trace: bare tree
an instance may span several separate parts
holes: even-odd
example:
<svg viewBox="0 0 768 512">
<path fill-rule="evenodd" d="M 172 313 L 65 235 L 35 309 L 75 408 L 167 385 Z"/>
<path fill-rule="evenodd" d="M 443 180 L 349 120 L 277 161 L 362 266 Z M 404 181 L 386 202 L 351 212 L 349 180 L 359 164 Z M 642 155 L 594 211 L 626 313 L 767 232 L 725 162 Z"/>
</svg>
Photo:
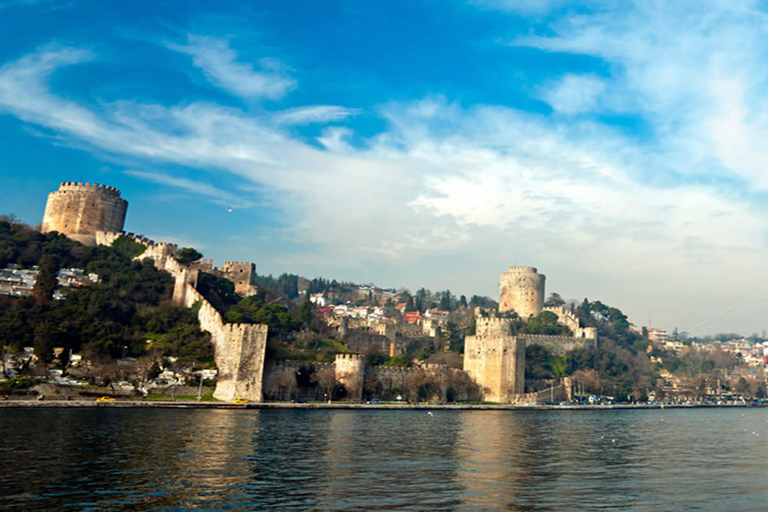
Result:
<svg viewBox="0 0 768 512">
<path fill-rule="evenodd" d="M 323 391 L 326 397 L 331 398 L 334 389 L 338 383 L 336 376 L 335 369 L 331 367 L 325 367 L 312 374 L 310 381 L 319 385 Z"/>
</svg>

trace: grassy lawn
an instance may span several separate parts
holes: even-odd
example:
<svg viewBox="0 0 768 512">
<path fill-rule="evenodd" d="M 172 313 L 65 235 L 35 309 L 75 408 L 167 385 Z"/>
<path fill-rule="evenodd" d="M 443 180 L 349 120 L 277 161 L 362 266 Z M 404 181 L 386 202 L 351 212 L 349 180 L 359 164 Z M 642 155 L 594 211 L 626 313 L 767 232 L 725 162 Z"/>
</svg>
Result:
<svg viewBox="0 0 768 512">
<path fill-rule="evenodd" d="M 153 401 L 170 401 L 174 399 L 177 400 L 197 400 L 197 395 L 181 395 L 159 394 L 153 394 L 151 393 L 146 396 L 146 400 Z M 206 402 L 217 402 L 218 400 L 213 397 L 213 391 L 211 391 L 202 395 L 201 401 Z"/>
</svg>

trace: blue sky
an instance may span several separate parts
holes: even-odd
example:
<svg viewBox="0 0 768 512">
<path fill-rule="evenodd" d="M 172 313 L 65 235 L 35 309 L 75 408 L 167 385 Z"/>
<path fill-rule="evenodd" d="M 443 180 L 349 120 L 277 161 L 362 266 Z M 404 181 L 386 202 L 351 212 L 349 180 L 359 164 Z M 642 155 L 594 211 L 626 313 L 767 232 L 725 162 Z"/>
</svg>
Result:
<svg viewBox="0 0 768 512">
<path fill-rule="evenodd" d="M 41 221 L 46 195 L 62 181 L 92 181 L 119 187 L 130 204 L 125 229 L 158 240 L 193 246 L 216 261 L 252 260 L 262 274 L 288 272 L 379 284 L 497 296 L 498 275 L 511 265 L 533 265 L 548 276 L 548 289 L 571 299 L 598 299 L 623 309 L 635 323 L 705 333 L 727 331 L 760 332 L 767 327 L 768 272 L 767 157 L 768 20 L 765 3 L 749 1 L 618 1 L 516 0 L 348 2 L 124 2 L 0 0 L 0 209 L 33 224 Z"/>
</svg>

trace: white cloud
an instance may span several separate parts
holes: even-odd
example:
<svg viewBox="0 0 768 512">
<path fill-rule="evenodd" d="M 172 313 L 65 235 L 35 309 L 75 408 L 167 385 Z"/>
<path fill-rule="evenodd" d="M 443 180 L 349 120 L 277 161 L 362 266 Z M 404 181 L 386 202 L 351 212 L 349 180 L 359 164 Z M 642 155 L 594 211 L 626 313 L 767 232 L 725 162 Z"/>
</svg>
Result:
<svg viewBox="0 0 768 512">
<path fill-rule="evenodd" d="M 544 88 L 539 96 L 555 110 L 567 114 L 575 114 L 583 112 L 598 110 L 601 106 L 600 99 L 604 92 L 606 87 L 602 79 L 594 75 L 582 75 L 566 74 L 555 82 Z"/>
<path fill-rule="evenodd" d="M 499 106 L 465 106 L 441 97 L 383 105 L 377 112 L 388 125 L 377 135 L 363 140 L 351 127 L 324 127 L 318 149 L 283 130 L 283 124 L 338 121 L 354 113 L 344 107 L 314 106 L 260 115 L 204 102 L 172 107 L 129 100 L 89 108 L 51 93 L 47 80 L 56 68 L 93 58 L 88 52 L 51 47 L 0 67 L 0 109 L 80 144 L 146 162 L 156 169 L 167 163 L 207 170 L 213 183 L 221 172 L 265 188 L 291 227 L 285 237 L 312 245 L 311 254 L 281 257 L 307 266 L 322 260 L 337 266 L 311 271 L 325 276 L 356 265 L 365 266 L 363 280 L 374 279 L 384 266 L 392 267 L 398 285 L 410 272 L 415 283 L 493 294 L 497 275 L 508 264 L 535 264 L 549 275 L 550 288 L 569 296 L 601 298 L 630 312 L 653 313 L 657 321 L 675 317 L 674 300 L 690 300 L 711 290 L 713 276 L 729 276 L 717 289 L 724 301 L 738 294 L 756 279 L 768 278 L 761 262 L 768 256 L 764 241 L 768 220 L 731 190 L 707 185 L 723 161 L 735 176 L 759 183 L 760 149 L 754 148 L 766 124 L 764 102 L 755 100 L 762 81 L 749 65 L 740 73 L 724 73 L 729 67 L 674 47 L 681 57 L 705 65 L 679 64 L 688 77 L 713 78 L 697 88 L 673 76 L 663 77 L 670 89 L 658 88 L 651 80 L 656 67 L 640 36 L 631 31 L 624 35 L 635 43 L 622 49 L 601 50 L 607 44 L 623 44 L 607 13 L 602 23 L 573 21 L 594 27 L 589 46 L 579 28 L 563 20 L 552 39 L 527 39 L 516 42 L 559 51 L 594 52 L 614 65 L 600 92 L 573 99 L 581 77 L 566 77 L 546 91 L 562 113 L 587 112 L 619 104 L 652 123 L 659 140 L 639 142 L 587 116 L 549 118 Z M 131 175 L 206 197 L 218 204 L 255 201 L 249 196 L 172 175 L 131 171 Z M 697 316 L 692 306 L 680 320 L 680 327 Z M 676 66 L 678 60 L 667 54 L 660 70 Z"/>
<path fill-rule="evenodd" d="M 256 70 L 252 64 L 238 62 L 238 55 L 230 46 L 229 41 L 218 38 L 188 34 L 188 44 L 184 45 L 169 43 L 165 46 L 172 50 L 192 56 L 194 65 L 202 70 L 209 82 L 228 91 L 233 94 L 245 98 L 265 98 L 276 100 L 281 98 L 296 87 L 296 81 L 288 75 L 285 68 L 277 61 L 273 59 L 262 59 L 258 62 L 262 70 Z"/>
<path fill-rule="evenodd" d="M 571 3 L 570 0 L 470 0 L 470 3 L 483 8 L 498 10 L 506 12 L 533 13 L 543 13 L 562 6 L 566 4 Z"/>
<path fill-rule="evenodd" d="M 131 170 L 125 170 L 124 174 L 146 181 L 159 184 L 166 185 L 186 191 L 201 196 L 207 197 L 217 204 L 227 207 L 247 208 L 255 205 L 253 201 L 245 200 L 238 196 L 227 191 L 205 183 L 185 178 L 169 176 L 161 173 Z"/>
<path fill-rule="evenodd" d="M 303 125 L 315 123 L 325 123 L 335 121 L 340 121 L 357 113 L 357 111 L 352 109 L 336 106 L 318 105 L 314 106 L 300 107 L 278 112 L 273 116 L 274 120 L 279 124 L 294 125 Z"/>
</svg>

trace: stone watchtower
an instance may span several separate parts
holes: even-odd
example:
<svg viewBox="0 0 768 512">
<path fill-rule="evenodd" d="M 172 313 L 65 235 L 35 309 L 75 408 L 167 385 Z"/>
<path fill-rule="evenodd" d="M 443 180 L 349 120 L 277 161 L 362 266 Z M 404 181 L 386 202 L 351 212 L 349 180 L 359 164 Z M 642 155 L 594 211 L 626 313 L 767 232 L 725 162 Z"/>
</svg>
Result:
<svg viewBox="0 0 768 512">
<path fill-rule="evenodd" d="M 347 398 L 351 400 L 358 401 L 362 400 L 365 374 L 365 357 L 357 354 L 336 354 L 335 359 L 335 377 L 339 384 L 343 385 L 347 392 Z"/>
<path fill-rule="evenodd" d="M 525 352 L 525 339 L 512 335 L 512 320 L 497 316 L 494 312 L 476 308 L 476 335 L 465 337 L 465 352 L 463 369 L 481 388 L 485 400 L 500 403 L 513 403 L 516 394 L 524 393 Z"/>
<path fill-rule="evenodd" d="M 255 294 L 256 282 L 256 264 L 249 262 L 240 262 L 226 261 L 221 270 L 223 276 L 235 284 L 235 292 L 242 296 L 247 296 Z"/>
<path fill-rule="evenodd" d="M 58 190 L 50 193 L 46 205 L 41 231 L 45 233 L 52 231 L 56 231 L 86 245 L 96 245 L 96 231 L 117 232 L 122 232 L 127 209 L 128 202 L 120 197 L 120 190 L 112 187 L 95 183 L 71 182 L 63 182 Z"/>
<path fill-rule="evenodd" d="M 500 276 L 500 289 L 499 312 L 513 310 L 523 319 L 538 315 L 542 311 L 545 298 L 545 275 L 537 273 L 537 269 L 533 267 L 514 266 Z"/>
</svg>

